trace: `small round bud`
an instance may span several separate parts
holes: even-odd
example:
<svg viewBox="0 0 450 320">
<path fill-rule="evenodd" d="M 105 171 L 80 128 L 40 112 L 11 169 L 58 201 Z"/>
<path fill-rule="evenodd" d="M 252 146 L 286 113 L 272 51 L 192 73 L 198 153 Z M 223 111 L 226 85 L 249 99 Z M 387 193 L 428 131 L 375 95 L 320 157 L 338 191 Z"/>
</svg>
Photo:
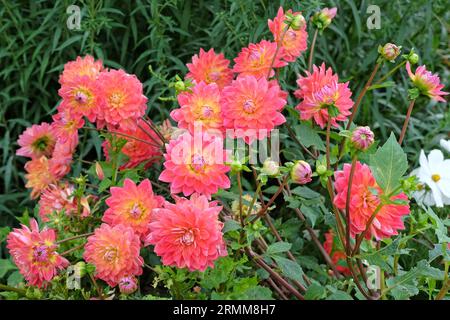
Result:
<svg viewBox="0 0 450 320">
<path fill-rule="evenodd" d="M 325 174 L 327 170 L 326 166 L 321 164 L 322 165 L 318 165 L 316 169 L 317 173 L 320 175 L 321 175 Z"/>
<path fill-rule="evenodd" d="M 294 15 L 290 23 L 290 27 L 294 30 L 296 30 L 296 31 L 301 29 L 306 25 L 306 21 L 302 14 L 296 14 L 298 15 Z"/>
<path fill-rule="evenodd" d="M 363 127 L 357 127 L 353 132 L 351 138 L 352 145 L 358 150 L 362 150 L 362 151 L 366 150 L 373 144 L 374 140 L 374 135 L 370 128 L 367 126 Z"/>
<path fill-rule="evenodd" d="M 272 160 L 269 158 L 265 160 L 263 164 L 262 172 L 269 176 L 274 176 L 278 174 L 280 172 L 278 163 L 277 162 Z"/>
<path fill-rule="evenodd" d="M 313 15 L 312 20 L 313 24 L 320 30 L 323 30 L 331 24 L 332 20 L 336 15 L 337 11 L 336 7 L 330 9 L 329 8 L 325 8 L 323 9 L 319 12 L 317 12 Z"/>
<path fill-rule="evenodd" d="M 418 63 L 419 59 L 419 56 L 415 53 L 413 53 L 408 56 L 408 60 L 412 65 L 413 63 L 413 65 Z"/>
<path fill-rule="evenodd" d="M 177 92 L 181 92 L 186 90 L 186 86 L 184 82 L 181 80 L 179 80 L 175 82 L 174 86 Z"/>
<path fill-rule="evenodd" d="M 293 182 L 300 184 L 305 184 L 311 182 L 312 180 L 311 175 L 312 177 L 312 170 L 309 164 L 302 160 L 298 160 L 294 165 L 291 170 L 290 175 Z"/>
<path fill-rule="evenodd" d="M 388 43 L 383 46 L 384 47 L 379 47 L 379 52 L 383 57 L 385 59 L 392 62 L 393 61 L 399 56 L 401 49 L 401 47 L 395 46 L 397 45 L 390 43 Z"/>
<path fill-rule="evenodd" d="M 131 276 L 129 276 L 122 278 L 119 282 L 119 289 L 122 294 L 126 294 L 127 295 L 131 294 L 137 290 L 137 281 L 135 277 Z"/>
<path fill-rule="evenodd" d="M 235 173 L 239 172 L 243 170 L 243 164 L 239 161 L 235 159 L 231 162 L 230 167 L 232 172 Z"/>
</svg>

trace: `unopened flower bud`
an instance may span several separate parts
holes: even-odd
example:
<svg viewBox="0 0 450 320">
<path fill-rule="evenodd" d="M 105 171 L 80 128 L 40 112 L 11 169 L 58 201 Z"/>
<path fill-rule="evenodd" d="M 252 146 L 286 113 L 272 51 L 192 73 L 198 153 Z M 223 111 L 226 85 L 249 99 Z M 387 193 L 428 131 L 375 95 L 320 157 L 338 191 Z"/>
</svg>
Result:
<svg viewBox="0 0 450 320">
<path fill-rule="evenodd" d="M 305 184 L 311 182 L 312 180 L 311 175 L 312 177 L 312 170 L 309 164 L 302 160 L 298 160 L 294 165 L 291 170 L 290 176 L 293 181 L 294 182 L 300 184 Z"/>
<path fill-rule="evenodd" d="M 397 45 L 391 43 L 387 43 L 382 47 L 380 46 L 378 50 L 378 51 L 382 56 L 382 57 L 388 61 L 392 62 L 399 56 L 401 49 L 401 47 L 395 46 Z"/>
<path fill-rule="evenodd" d="M 323 30 L 331 24 L 332 20 L 336 15 L 337 11 L 336 7 L 330 9 L 329 8 L 325 8 L 318 12 L 313 15 L 312 20 L 313 24 L 320 30 Z"/>
<path fill-rule="evenodd" d="M 418 54 L 414 53 L 413 53 L 408 56 L 408 60 L 412 65 L 413 63 L 413 65 L 418 63 L 419 59 L 419 58 Z"/>
<path fill-rule="evenodd" d="M 300 13 L 293 16 L 291 21 L 290 23 L 290 27 L 294 30 L 299 30 L 303 28 L 306 24 L 306 21 L 302 14 L 301 15 Z"/>
<path fill-rule="evenodd" d="M 235 159 L 231 162 L 230 167 L 232 172 L 235 173 L 239 172 L 243 170 L 243 164 L 238 160 Z"/>
<path fill-rule="evenodd" d="M 316 169 L 317 173 L 320 175 L 322 175 L 326 173 L 327 169 L 327 167 L 326 166 L 321 164 L 322 165 L 318 165 Z"/>
<path fill-rule="evenodd" d="M 278 174 L 280 170 L 279 171 L 279 166 L 277 162 L 272 160 L 269 158 L 265 160 L 263 164 L 262 172 L 269 176 L 274 176 Z"/>
<path fill-rule="evenodd" d="M 242 198 L 242 212 L 244 216 L 246 216 L 251 205 L 254 197 L 249 194 L 245 194 Z M 238 217 L 240 216 L 240 204 L 239 200 L 234 200 L 231 205 L 231 209 L 237 218 Z M 256 214 L 261 210 L 261 206 L 259 202 L 257 201 L 256 200 L 249 214 L 252 215 Z"/>
<path fill-rule="evenodd" d="M 351 137 L 351 141 L 354 147 L 358 150 L 362 150 L 362 151 L 366 150 L 373 144 L 374 140 L 374 135 L 370 128 L 367 126 L 363 127 L 357 127 L 353 132 Z"/>
<path fill-rule="evenodd" d="M 129 276 L 122 278 L 119 282 L 119 289 L 122 294 L 126 294 L 127 295 L 131 294 L 137 290 L 137 281 L 135 277 L 131 276 Z"/>
<path fill-rule="evenodd" d="M 186 90 L 186 86 L 184 82 L 181 80 L 179 80 L 175 82 L 174 86 L 177 92 L 181 92 Z"/>
<path fill-rule="evenodd" d="M 97 161 L 95 164 L 95 171 L 99 179 L 99 180 L 103 180 L 104 178 L 104 173 L 102 168 L 99 162 Z"/>
</svg>

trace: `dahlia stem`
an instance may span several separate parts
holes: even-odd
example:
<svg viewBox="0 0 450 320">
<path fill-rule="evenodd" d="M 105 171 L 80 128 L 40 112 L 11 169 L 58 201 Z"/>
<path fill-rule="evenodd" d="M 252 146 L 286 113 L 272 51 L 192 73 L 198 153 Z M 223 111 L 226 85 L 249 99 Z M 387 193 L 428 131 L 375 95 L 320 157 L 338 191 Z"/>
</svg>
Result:
<svg viewBox="0 0 450 320">
<path fill-rule="evenodd" d="M 284 287 L 291 293 L 296 297 L 301 300 L 304 300 L 304 296 L 301 294 L 289 283 L 275 271 L 266 264 L 261 257 L 255 254 L 251 249 L 252 248 L 246 248 L 246 251 L 249 256 L 261 267 L 269 273 L 278 283 Z"/>
<path fill-rule="evenodd" d="M 348 255 L 347 258 L 346 257 L 348 268 L 349 268 L 355 283 L 360 292 L 361 292 L 366 299 L 371 300 L 373 299 L 366 291 L 362 286 L 358 278 L 358 276 L 354 269 L 352 261 L 350 257 Z"/>
<path fill-rule="evenodd" d="M 84 243 L 75 247 L 65 251 L 60 254 L 62 256 L 68 255 L 69 254 L 77 250 L 82 248 L 82 246 L 83 248 L 85 244 Z"/>
<path fill-rule="evenodd" d="M 401 134 L 399 138 L 398 143 L 401 145 L 404 139 L 411 115 L 415 103 L 415 99 L 412 99 L 410 103 L 408 108 L 406 116 L 402 129 Z"/>
<path fill-rule="evenodd" d="M 314 54 L 315 46 L 317 38 L 318 33 L 318 29 L 316 29 L 314 33 L 314 34 L 311 46 L 309 58 L 308 63 L 308 70 L 311 74 L 312 70 L 312 67 Z"/>
<path fill-rule="evenodd" d="M 103 293 L 97 283 L 94 277 L 91 273 L 88 273 L 91 280 L 98 294 L 100 299 L 103 300 L 104 300 Z"/>
<path fill-rule="evenodd" d="M 299 208 L 294 208 L 294 210 L 301 221 L 305 223 L 306 228 L 313 242 L 317 247 L 322 255 L 325 261 L 333 271 L 336 278 L 338 278 L 338 279 L 342 277 L 340 273 L 337 269 L 331 258 L 316 235 L 313 229 L 307 225 L 307 221 L 305 217 Z M 292 196 L 292 194 L 288 184 L 285 187 L 285 194 L 289 196 Z"/>
<path fill-rule="evenodd" d="M 376 85 L 383 83 L 386 79 L 392 75 L 401 67 L 406 64 L 407 60 L 405 60 L 399 64 L 388 72 L 387 74 L 382 77 L 377 81 L 373 84 Z"/>
<path fill-rule="evenodd" d="M 341 220 L 341 214 L 339 210 L 334 203 L 334 192 L 332 184 L 331 176 L 328 176 L 327 183 L 327 188 L 332 206 L 335 213 L 338 230 L 338 234 L 343 246 L 345 246 L 345 241 L 344 237 L 345 233 L 343 224 Z M 328 117 L 326 133 L 326 159 L 327 171 L 329 171 L 331 166 L 330 155 L 330 146 L 331 124 L 331 118 L 329 115 Z"/>
<path fill-rule="evenodd" d="M 356 242 L 355 246 L 351 255 L 351 256 L 355 256 L 358 251 L 363 239 L 364 239 L 370 228 L 374 219 L 383 206 L 383 205 L 381 202 L 376 208 L 374 211 L 366 224 L 366 228 L 365 229 L 360 235 L 357 239 Z"/>
<path fill-rule="evenodd" d="M 155 125 L 150 120 L 146 120 L 145 117 L 142 117 L 142 119 L 157 135 L 161 140 L 163 143 L 163 144 L 167 143 L 166 139 L 165 138 Z"/>
<path fill-rule="evenodd" d="M 288 299 L 281 289 L 278 287 L 272 279 L 270 277 L 266 279 L 266 280 L 273 289 L 274 287 L 274 289 L 281 298 L 281 299 L 285 300 L 289 300 Z"/>
<path fill-rule="evenodd" d="M 450 281 L 448 278 L 447 280 L 442 287 L 435 299 L 436 300 L 442 300 L 445 296 L 449 290 L 450 288 Z"/>
<path fill-rule="evenodd" d="M 243 196 L 243 192 L 241 180 L 241 172 L 238 172 L 237 175 L 237 180 L 239 191 L 239 216 L 242 228 L 243 227 L 245 226 L 243 215 L 242 200 Z"/>
<path fill-rule="evenodd" d="M 15 292 L 22 295 L 26 295 L 26 290 L 2 284 L 0 284 L 0 290 L 4 291 L 8 291 Z"/>
<path fill-rule="evenodd" d="M 86 233 L 74 236 L 57 241 L 56 244 L 60 244 L 65 242 L 73 240 L 90 236 L 94 234 L 94 232 L 89 232 L 91 233 Z"/>
<path fill-rule="evenodd" d="M 277 46 L 273 57 L 271 63 L 267 76 L 266 77 L 268 81 L 270 79 L 270 75 L 274 64 L 280 48 L 286 34 L 290 26 L 288 25 L 287 25 L 284 30 L 278 42 L 277 40 Z"/>
<path fill-rule="evenodd" d="M 371 84 L 378 70 L 381 65 L 381 62 L 377 62 L 368 80 L 360 93 L 354 106 L 353 105 L 352 113 L 349 119 L 348 123 L 346 127 L 346 130 L 350 130 L 349 129 L 354 118 L 357 112 L 361 102 L 363 98 Z"/>
<path fill-rule="evenodd" d="M 91 127 L 82 127 L 81 129 L 97 131 L 97 132 L 108 133 L 118 135 L 138 141 L 146 144 L 151 145 L 155 147 L 161 147 L 150 142 L 133 136 L 123 133 L 114 131 L 110 131 L 102 129 L 99 129 Z"/>
<path fill-rule="evenodd" d="M 314 154 L 307 148 L 303 145 L 297 137 L 295 133 L 290 126 L 289 126 L 286 121 L 285 125 L 287 129 L 289 134 L 294 141 L 310 156 L 315 160 L 317 160 L 317 156 Z"/>
<path fill-rule="evenodd" d="M 347 255 L 351 255 L 350 231 L 351 222 L 350 213 L 350 207 L 351 195 L 353 179 L 355 171 L 357 159 L 357 156 L 355 155 L 352 160 L 351 168 L 349 178 L 346 201 L 346 251 Z"/>
<path fill-rule="evenodd" d="M 160 147 L 162 147 L 161 143 L 155 140 L 155 138 L 146 130 L 141 126 L 138 123 L 137 127 L 138 125 L 138 128 L 142 130 L 155 144 L 160 145 Z"/>
<path fill-rule="evenodd" d="M 247 211 L 246 217 L 250 216 L 251 212 L 252 211 L 259 193 L 261 190 L 261 184 L 257 184 L 257 187 L 252 199 L 252 201 Z"/>
</svg>

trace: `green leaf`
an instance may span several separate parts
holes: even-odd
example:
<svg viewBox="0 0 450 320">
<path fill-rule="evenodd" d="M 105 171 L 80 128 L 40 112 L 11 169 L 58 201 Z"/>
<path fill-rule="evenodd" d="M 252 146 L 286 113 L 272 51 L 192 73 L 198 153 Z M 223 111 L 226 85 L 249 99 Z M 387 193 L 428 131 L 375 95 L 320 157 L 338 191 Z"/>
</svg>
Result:
<svg viewBox="0 0 450 320">
<path fill-rule="evenodd" d="M 370 157 L 370 167 L 377 182 L 386 194 L 392 193 L 400 184 L 400 180 L 407 170 L 408 168 L 407 156 L 401 147 L 397 142 L 393 133 L 391 133 L 390 137 L 384 145 L 378 149 L 376 153 Z"/>
<path fill-rule="evenodd" d="M 245 291 L 245 294 L 248 300 L 273 300 L 272 293 L 272 292 L 269 288 L 261 286 L 257 285 L 259 286 L 252 287 Z"/>
<path fill-rule="evenodd" d="M 326 295 L 326 289 L 322 286 L 321 285 L 316 283 L 312 283 L 308 288 L 305 295 L 305 299 L 308 300 L 316 300 L 323 299 Z"/>
<path fill-rule="evenodd" d="M 343 291 L 338 290 L 326 298 L 326 300 L 353 300 L 353 298 L 347 293 Z"/>
<path fill-rule="evenodd" d="M 301 283 L 305 283 L 302 277 L 303 273 L 303 271 L 299 264 L 293 261 L 283 257 L 277 256 L 272 256 L 275 261 L 279 266 L 283 274 L 289 278 L 293 280 L 297 281 Z"/>
<path fill-rule="evenodd" d="M 307 149 L 311 146 L 317 147 L 316 148 L 321 151 L 325 151 L 326 149 L 324 144 L 318 133 L 308 124 L 304 123 L 301 124 L 295 127 L 298 139 Z"/>
<path fill-rule="evenodd" d="M 236 221 L 231 219 L 229 219 L 224 222 L 224 226 L 222 230 L 222 231 L 224 234 L 228 232 L 241 229 L 241 225 Z"/>
<path fill-rule="evenodd" d="M 302 213 L 306 216 L 311 223 L 311 227 L 314 227 L 315 223 L 320 215 L 320 211 L 317 207 L 313 207 L 302 205 L 300 209 Z"/>
<path fill-rule="evenodd" d="M 277 242 L 268 246 L 268 247 L 265 254 L 269 256 L 272 256 L 278 253 L 286 252 L 289 251 L 292 246 L 290 243 L 284 242 Z"/>
<path fill-rule="evenodd" d="M 320 194 L 314 191 L 307 187 L 299 186 L 293 189 L 292 190 L 292 194 L 297 195 L 303 198 L 308 199 L 312 199 L 317 198 L 321 196 Z"/>
<path fill-rule="evenodd" d="M 2 278 L 10 271 L 18 268 L 9 260 L 7 259 L 1 259 L 0 262 L 0 278 Z"/>
<path fill-rule="evenodd" d="M 22 275 L 21 275 L 19 271 L 15 271 L 8 277 L 7 282 L 7 284 L 14 287 L 18 285 L 19 284 L 24 281 L 24 279 Z"/>
</svg>

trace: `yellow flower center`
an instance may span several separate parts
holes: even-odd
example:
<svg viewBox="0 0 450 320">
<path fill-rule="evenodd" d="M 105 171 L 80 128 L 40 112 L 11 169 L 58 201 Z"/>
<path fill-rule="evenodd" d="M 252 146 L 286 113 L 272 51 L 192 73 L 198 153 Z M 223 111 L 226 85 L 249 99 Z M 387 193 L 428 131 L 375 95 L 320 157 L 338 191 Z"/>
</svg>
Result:
<svg viewBox="0 0 450 320">
<path fill-rule="evenodd" d="M 145 212 L 145 208 L 139 203 L 134 203 L 130 209 L 130 211 L 129 212 L 131 217 L 135 219 L 139 219 L 143 214 Z"/>
<path fill-rule="evenodd" d="M 184 234 L 181 236 L 180 241 L 183 245 L 189 245 L 193 244 L 195 240 L 194 233 L 192 230 L 186 230 Z"/>
<path fill-rule="evenodd" d="M 114 108 L 118 108 L 122 106 L 122 102 L 124 98 L 123 94 L 121 93 L 113 93 L 109 98 L 109 102 L 113 109 Z"/>
<path fill-rule="evenodd" d="M 433 174 L 432 177 L 431 177 L 434 182 L 438 182 L 441 178 L 442 177 L 438 174 Z"/>
<path fill-rule="evenodd" d="M 105 250 L 103 257 L 104 260 L 110 263 L 114 262 L 118 257 L 118 252 L 117 248 L 111 247 L 107 247 Z"/>
<path fill-rule="evenodd" d="M 256 108 L 256 107 L 255 103 L 251 100 L 246 100 L 243 105 L 243 110 L 247 113 L 251 113 L 255 112 Z"/>
</svg>

